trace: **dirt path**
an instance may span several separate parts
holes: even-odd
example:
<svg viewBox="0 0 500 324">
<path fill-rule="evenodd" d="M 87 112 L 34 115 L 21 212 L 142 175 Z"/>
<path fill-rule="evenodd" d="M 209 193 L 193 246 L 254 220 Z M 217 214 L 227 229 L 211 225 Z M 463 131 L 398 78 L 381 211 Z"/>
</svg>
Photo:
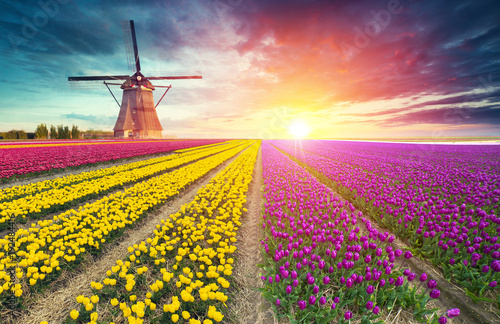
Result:
<svg viewBox="0 0 500 324">
<path fill-rule="evenodd" d="M 154 231 L 161 220 L 178 211 L 182 205 L 193 200 L 198 190 L 205 185 L 221 170 L 234 160 L 238 154 L 210 172 L 183 191 L 171 201 L 167 203 L 156 212 L 149 213 L 146 219 L 132 228 L 127 230 L 122 237 L 111 246 L 104 249 L 103 254 L 97 258 L 90 257 L 78 270 L 66 271 L 54 282 L 48 290 L 41 294 L 37 294 L 36 299 L 26 305 L 27 312 L 15 314 L 1 323 L 16 324 L 20 323 L 27 324 L 38 324 L 44 320 L 51 324 L 63 323 L 71 310 L 77 308 L 76 297 L 81 294 L 91 295 L 90 281 L 100 281 L 105 275 L 106 271 L 116 264 L 116 260 L 125 258 L 128 254 L 127 247 L 141 242 L 152 236 Z"/>
<path fill-rule="evenodd" d="M 237 249 L 236 255 L 238 260 L 233 274 L 237 285 L 237 292 L 233 297 L 233 301 L 229 305 L 229 321 L 233 323 L 270 324 L 274 321 L 270 306 L 257 289 L 263 286 L 260 277 L 260 268 L 256 265 L 262 262 L 262 258 L 260 248 L 262 236 L 261 226 L 259 224 L 263 199 L 261 194 L 262 176 L 262 167 L 261 150 L 259 150 L 251 184 L 248 191 L 246 207 L 248 210 L 243 218 L 238 234 Z"/>
</svg>

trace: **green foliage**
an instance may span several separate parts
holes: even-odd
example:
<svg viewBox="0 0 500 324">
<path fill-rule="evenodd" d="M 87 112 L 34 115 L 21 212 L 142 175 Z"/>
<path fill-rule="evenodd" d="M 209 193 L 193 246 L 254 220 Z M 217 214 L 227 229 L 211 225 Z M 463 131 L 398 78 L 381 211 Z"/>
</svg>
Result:
<svg viewBox="0 0 500 324">
<path fill-rule="evenodd" d="M 11 131 L 0 133 L 0 138 L 3 139 L 28 139 L 27 134 L 22 130 L 11 130 Z"/>
<path fill-rule="evenodd" d="M 49 131 L 46 125 L 47 124 L 42 124 L 38 125 L 35 131 L 35 138 L 38 139 L 47 139 L 49 136 Z"/>
<path fill-rule="evenodd" d="M 55 139 L 59 137 L 58 136 L 57 130 L 55 126 L 51 125 L 50 130 L 50 137 L 51 139 Z"/>
<path fill-rule="evenodd" d="M 71 138 L 74 139 L 78 139 L 80 136 L 80 131 L 79 131 L 77 126 L 75 125 L 73 125 L 71 131 Z"/>
<path fill-rule="evenodd" d="M 57 126 L 57 138 L 60 139 L 70 139 L 71 137 L 71 133 L 68 126 L 65 126 L 61 124 Z"/>
</svg>

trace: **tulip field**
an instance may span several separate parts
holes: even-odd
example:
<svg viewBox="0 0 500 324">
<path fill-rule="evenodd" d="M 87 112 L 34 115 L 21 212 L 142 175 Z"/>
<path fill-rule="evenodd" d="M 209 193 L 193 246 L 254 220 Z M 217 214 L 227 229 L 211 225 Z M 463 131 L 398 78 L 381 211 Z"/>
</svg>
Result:
<svg viewBox="0 0 500 324">
<path fill-rule="evenodd" d="M 43 141 L 38 144 L 31 144 L 28 142 L 22 144 L 10 143 L 0 144 L 0 181 L 13 177 L 49 171 L 52 170 L 110 161 L 138 156 L 154 154 L 180 149 L 222 142 L 221 140 L 162 141 L 144 140 L 142 141 L 127 141 L 111 142 L 85 141 L 71 142 Z"/>
<path fill-rule="evenodd" d="M 455 279 L 473 299 L 481 298 L 485 292 L 495 288 L 500 277 L 500 243 L 498 237 L 500 230 L 499 202 L 500 196 L 500 150 L 498 146 L 442 146 L 436 151 L 427 151 L 425 156 L 418 160 L 414 159 L 412 144 L 395 146 L 390 144 L 356 143 L 349 144 L 350 153 L 345 143 L 316 141 L 304 143 L 302 150 L 296 150 L 293 143 L 275 142 L 277 146 L 297 159 L 331 183 L 332 187 L 356 206 L 366 212 L 377 222 L 405 241 L 414 253 L 440 267 L 447 279 Z M 495 293 L 495 301 L 500 304 L 500 295 Z"/>
<path fill-rule="evenodd" d="M 270 311 L 279 323 L 398 323 L 398 318 L 411 323 L 500 323 L 500 296 L 497 283 L 500 279 L 500 207 L 500 145 L 429 145 L 319 140 L 146 140 L 138 141 L 57 141 L 0 143 L 0 287 L 0 323 L 70 324 L 91 323 L 255 323 L 235 313 L 233 305 L 246 296 L 239 294 L 241 269 L 246 268 L 241 253 L 260 253 L 259 271 L 244 274 L 259 279 L 259 285 L 251 288 L 260 293 L 265 309 L 254 309 L 255 313 Z M 98 261 L 105 264 L 100 274 L 82 282 L 77 291 L 68 282 Z M 239 229 L 252 218 L 260 224 L 251 237 L 241 236 Z M 44 298 L 65 290 L 69 297 L 56 306 L 43 303 Z M 468 309 L 466 304 L 483 306 L 484 310 Z M 249 204 L 249 197 L 258 197 L 257 205 Z M 449 284 L 458 287 L 458 293 L 448 291 Z M 255 251 L 249 249 L 249 239 L 255 241 Z M 425 269 L 418 268 L 416 260 L 427 265 Z M 447 298 L 453 293 L 462 303 Z M 138 235 L 145 226 L 152 230 Z M 112 256 L 110 251 L 118 251 L 119 258 Z"/>
</svg>

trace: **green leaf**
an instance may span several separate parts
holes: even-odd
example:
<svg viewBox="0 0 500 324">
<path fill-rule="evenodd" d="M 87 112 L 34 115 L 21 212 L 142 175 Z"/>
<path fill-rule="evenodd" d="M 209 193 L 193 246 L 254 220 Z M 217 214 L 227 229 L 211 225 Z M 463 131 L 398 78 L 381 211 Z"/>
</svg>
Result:
<svg viewBox="0 0 500 324">
<path fill-rule="evenodd" d="M 466 295 L 472 299 L 474 303 L 477 303 L 478 299 L 478 297 L 471 292 L 466 288 L 465 287 Z"/>
<path fill-rule="evenodd" d="M 416 304 L 414 308 L 414 314 L 419 313 L 421 311 L 421 307 L 420 304 Z"/>
</svg>

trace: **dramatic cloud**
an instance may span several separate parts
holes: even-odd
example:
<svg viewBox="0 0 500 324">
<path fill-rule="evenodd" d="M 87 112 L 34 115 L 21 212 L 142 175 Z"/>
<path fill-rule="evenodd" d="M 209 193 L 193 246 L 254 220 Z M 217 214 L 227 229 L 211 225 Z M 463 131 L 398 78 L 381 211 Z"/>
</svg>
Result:
<svg viewBox="0 0 500 324">
<path fill-rule="evenodd" d="M 0 91 L 7 104 L 0 107 L 1 128 L 19 124 L 10 111 L 27 112 L 37 108 L 51 111 L 50 118 L 39 122 L 59 124 L 80 121 L 86 125 L 112 129 L 118 108 L 104 86 L 88 93 L 67 88 L 67 75 L 132 74 L 128 72 L 120 20 L 135 19 L 142 68 L 146 75 L 161 75 L 174 72 L 194 73 L 201 69 L 203 80 L 161 82 L 157 84 L 173 86 L 157 110 L 166 132 L 181 136 L 203 137 L 226 136 L 255 137 L 265 133 L 282 135 L 286 132 L 269 132 L 265 125 L 284 109 L 290 116 L 282 126 L 295 118 L 308 120 L 316 137 L 369 136 L 377 132 L 393 132 L 393 136 L 429 133 L 438 125 L 450 125 L 455 135 L 462 129 L 464 135 L 476 133 L 485 126 L 491 134 L 500 134 L 500 124 L 496 121 L 500 96 L 500 2 L 493 0 L 460 1 L 360 0 L 221 0 L 137 1 L 29 0 L 20 2 L 0 0 L 0 49 L 3 86 Z M 27 130 L 35 128 L 37 122 L 33 119 L 25 126 Z M 162 92 L 159 88 L 155 93 L 156 101 Z"/>
<path fill-rule="evenodd" d="M 445 124 L 452 125 L 471 124 L 475 125 L 479 124 L 496 125 L 500 125 L 500 106 L 498 105 L 475 108 L 454 108 L 432 109 L 421 111 L 417 111 L 385 119 L 377 124 L 384 126 L 397 126 L 423 123 L 428 124 Z"/>
</svg>

